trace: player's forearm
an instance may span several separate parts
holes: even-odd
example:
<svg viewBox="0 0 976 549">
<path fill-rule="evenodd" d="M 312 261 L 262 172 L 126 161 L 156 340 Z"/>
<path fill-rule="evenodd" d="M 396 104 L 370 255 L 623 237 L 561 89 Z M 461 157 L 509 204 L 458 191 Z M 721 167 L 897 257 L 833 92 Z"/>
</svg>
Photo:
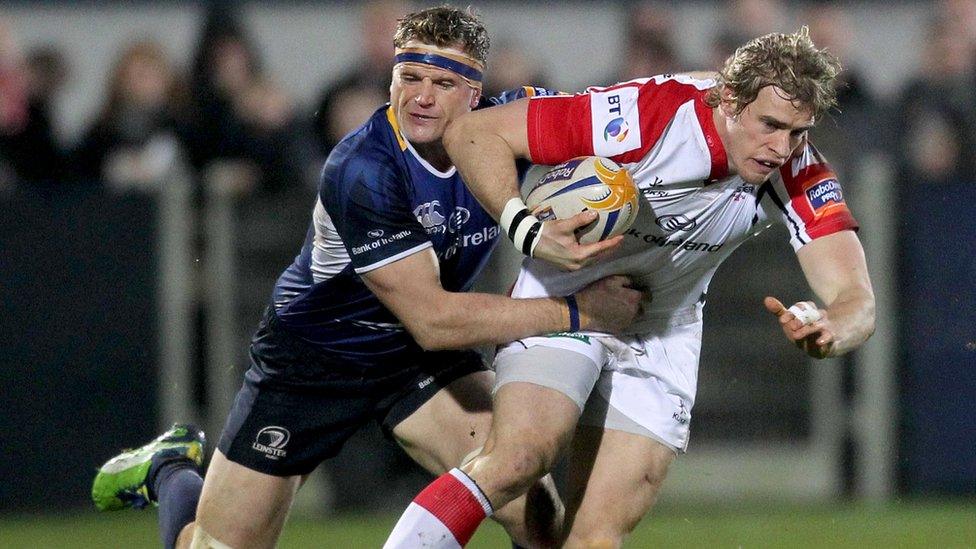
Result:
<svg viewBox="0 0 976 549">
<path fill-rule="evenodd" d="M 847 353 L 863 343 L 875 332 L 875 301 L 873 293 L 870 289 L 858 287 L 841 293 L 827 308 L 828 316 L 831 320 L 834 328 L 834 342 L 829 356 L 837 356 Z"/>
<path fill-rule="evenodd" d="M 515 163 L 516 153 L 506 139 L 492 127 L 491 111 L 496 111 L 502 109 L 499 107 L 465 114 L 448 126 L 443 139 L 444 146 L 460 173 L 467 186 L 485 209 L 495 220 L 499 219 L 506 203 L 512 198 L 519 195 Z"/>
<path fill-rule="evenodd" d="M 569 330 L 569 309 L 564 298 L 514 299 L 499 295 L 476 293 L 448 293 L 441 303 L 432 309 L 428 316 L 409 330 L 423 349 L 432 350 L 467 348 L 489 344 L 499 344 L 534 335 Z"/>
</svg>

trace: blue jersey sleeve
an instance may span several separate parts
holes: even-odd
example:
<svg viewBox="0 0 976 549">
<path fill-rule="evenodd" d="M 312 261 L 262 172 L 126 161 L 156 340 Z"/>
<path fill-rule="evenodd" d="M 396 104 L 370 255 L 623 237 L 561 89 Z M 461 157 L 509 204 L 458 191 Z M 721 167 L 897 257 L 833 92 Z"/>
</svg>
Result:
<svg viewBox="0 0 976 549">
<path fill-rule="evenodd" d="M 347 250 L 355 272 L 361 274 L 386 265 L 432 245 L 424 229 L 411 211 L 404 180 L 392 160 L 367 156 L 356 156 L 338 164 L 329 163 L 323 172 L 320 198 Z"/>
<path fill-rule="evenodd" d="M 502 105 L 520 99 L 528 97 L 562 95 L 563 93 L 545 88 L 530 86 L 522 86 L 522 87 L 504 91 L 500 94 L 489 98 L 480 104 L 479 108 L 498 105 Z"/>
</svg>

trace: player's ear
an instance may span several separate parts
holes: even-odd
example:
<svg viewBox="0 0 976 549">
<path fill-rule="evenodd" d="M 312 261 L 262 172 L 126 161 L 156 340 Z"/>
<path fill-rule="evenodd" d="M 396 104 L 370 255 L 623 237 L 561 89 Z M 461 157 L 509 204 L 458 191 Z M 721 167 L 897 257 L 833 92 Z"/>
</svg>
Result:
<svg viewBox="0 0 976 549">
<path fill-rule="evenodd" d="M 471 99 L 469 106 L 472 110 L 476 108 L 479 104 L 482 92 L 480 89 L 474 89 L 472 94 Z"/>
<path fill-rule="evenodd" d="M 720 99 L 719 106 L 722 110 L 722 114 L 732 119 L 735 115 L 735 103 L 734 96 L 731 89 L 724 85 L 723 85 L 720 91 Z"/>
</svg>

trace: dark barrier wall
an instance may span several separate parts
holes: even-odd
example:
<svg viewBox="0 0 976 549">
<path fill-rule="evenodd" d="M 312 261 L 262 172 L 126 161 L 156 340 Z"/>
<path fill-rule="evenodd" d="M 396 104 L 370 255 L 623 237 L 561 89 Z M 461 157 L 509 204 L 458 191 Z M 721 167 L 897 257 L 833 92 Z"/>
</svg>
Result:
<svg viewBox="0 0 976 549">
<path fill-rule="evenodd" d="M 87 505 L 93 473 L 103 460 L 155 430 L 156 374 L 156 252 L 153 244 L 155 220 L 153 202 L 146 197 L 59 193 L 55 195 L 21 195 L 0 198 L 0 319 L 0 374 L 3 378 L 0 393 L 0 510 L 62 509 Z"/>
<path fill-rule="evenodd" d="M 976 183 L 967 182 L 958 184 L 915 184 L 904 191 L 898 209 L 902 225 L 898 242 L 901 259 L 900 293 L 902 326 L 903 362 L 901 385 L 903 418 L 901 469 L 907 490 L 916 493 L 976 493 L 976 216 Z"/>
</svg>

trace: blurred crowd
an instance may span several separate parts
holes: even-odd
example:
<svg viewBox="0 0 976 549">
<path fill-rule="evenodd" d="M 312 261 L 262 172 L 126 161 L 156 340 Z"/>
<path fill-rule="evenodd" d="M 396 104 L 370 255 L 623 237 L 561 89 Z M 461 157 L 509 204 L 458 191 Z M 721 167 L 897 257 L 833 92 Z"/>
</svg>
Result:
<svg viewBox="0 0 976 549">
<path fill-rule="evenodd" d="M 321 162 L 337 141 L 387 100 L 392 56 L 392 32 L 397 18 L 417 6 L 398 0 L 365 2 L 361 19 L 362 55 L 338 80 L 324 83 L 315 105 L 298 105 L 265 64 L 254 40 L 232 5 L 218 4 L 208 10 L 189 68 L 179 66 L 153 38 L 121 44 L 110 72 L 105 75 L 101 106 L 76 141 L 64 144 L 56 133 L 56 99 L 73 77 L 64 55 L 53 45 L 20 50 L 14 29 L 0 19 L 0 188 L 69 186 L 125 190 L 154 188 L 177 163 L 191 169 L 200 185 L 215 185 L 237 196 L 280 192 L 296 186 L 312 188 Z M 603 79 L 605 84 L 668 72 L 718 68 L 737 45 L 759 34 L 793 30 L 801 22 L 810 26 L 815 42 L 835 53 L 844 63 L 838 110 L 815 131 L 816 142 L 843 175 L 867 151 L 887 152 L 907 182 L 938 182 L 967 178 L 976 154 L 976 100 L 971 90 L 976 81 L 976 0 L 944 0 L 933 4 L 924 43 L 924 61 L 894 101 L 875 98 L 850 53 L 851 15 L 843 5 L 820 1 L 798 9 L 780 0 L 743 0 L 727 2 L 709 43 L 707 68 L 681 58 L 674 38 L 681 31 L 669 2 L 628 2 L 622 63 Z M 486 95 L 526 84 L 547 85 L 538 53 L 496 38 L 489 63 Z"/>
</svg>

